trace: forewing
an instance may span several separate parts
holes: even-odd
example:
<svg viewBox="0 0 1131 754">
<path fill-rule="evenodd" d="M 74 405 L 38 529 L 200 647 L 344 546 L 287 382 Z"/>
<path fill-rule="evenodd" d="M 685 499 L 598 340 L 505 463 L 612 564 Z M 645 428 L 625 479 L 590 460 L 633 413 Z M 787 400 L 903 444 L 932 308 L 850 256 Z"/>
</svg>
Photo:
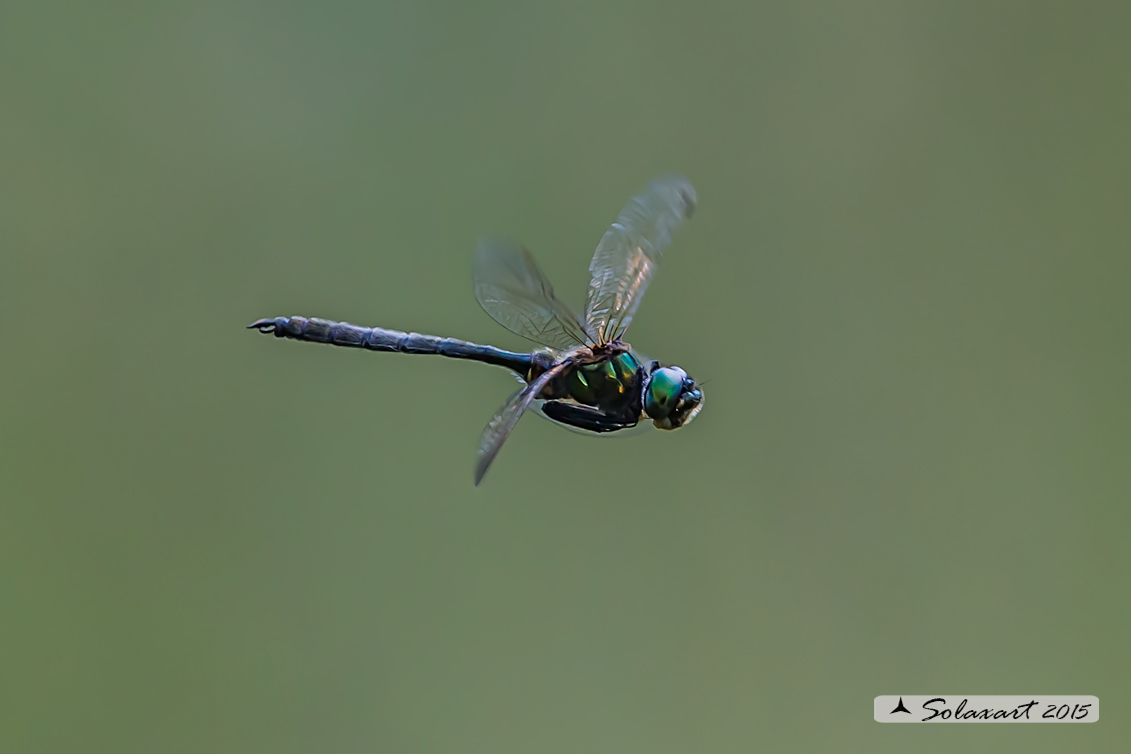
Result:
<svg viewBox="0 0 1131 754">
<path fill-rule="evenodd" d="M 632 198 L 600 241 L 590 265 L 591 277 L 585 309 L 585 329 L 602 344 L 622 337 L 632 320 L 664 248 L 670 244 L 671 234 L 692 214 L 696 203 L 696 194 L 690 183 L 682 177 L 670 176 L 652 181 L 644 192 Z"/>
<path fill-rule="evenodd" d="M 534 399 L 550 381 L 562 373 L 570 365 L 568 359 L 553 366 L 520 391 L 514 394 L 496 413 L 482 433 L 479 445 L 475 475 L 475 485 L 478 486 L 502 446 L 522 415 Z"/>
<path fill-rule="evenodd" d="M 555 296 L 552 286 L 529 252 L 513 243 L 502 240 L 491 240 L 480 243 L 473 267 L 473 274 L 476 297 L 483 309 L 497 322 L 512 332 L 542 345 L 560 349 L 567 349 L 590 342 L 578 315 L 566 304 Z"/>
</svg>

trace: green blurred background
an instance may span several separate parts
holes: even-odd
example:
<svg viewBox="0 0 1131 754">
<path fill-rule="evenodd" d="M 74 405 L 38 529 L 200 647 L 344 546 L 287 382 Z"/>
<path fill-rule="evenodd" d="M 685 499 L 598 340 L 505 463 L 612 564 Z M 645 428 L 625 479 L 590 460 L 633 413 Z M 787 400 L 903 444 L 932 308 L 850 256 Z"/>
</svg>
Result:
<svg viewBox="0 0 1131 754">
<path fill-rule="evenodd" d="M 8 3 L 0 11 L 0 295 L 5 327 L 0 468 L 0 752 L 507 752 L 1124 751 L 1128 735 L 1128 554 L 1131 217 L 1131 5 L 1088 3 L 280 2 Z M 629 196 L 665 171 L 684 172 L 699 190 L 700 210 L 677 237 L 630 333 L 637 348 L 709 380 L 705 412 L 685 431 L 603 442 L 525 418 L 480 489 L 471 485 L 477 435 L 514 384 L 505 372 L 471 364 L 275 341 L 242 329 L 256 317 L 303 314 L 523 347 L 477 308 L 469 266 L 478 237 L 505 233 L 529 245 L 566 298 L 580 301 L 592 248 Z M 1097 725 L 917 727 L 873 723 L 872 697 L 896 693 L 1097 694 L 1106 706 Z"/>
</svg>

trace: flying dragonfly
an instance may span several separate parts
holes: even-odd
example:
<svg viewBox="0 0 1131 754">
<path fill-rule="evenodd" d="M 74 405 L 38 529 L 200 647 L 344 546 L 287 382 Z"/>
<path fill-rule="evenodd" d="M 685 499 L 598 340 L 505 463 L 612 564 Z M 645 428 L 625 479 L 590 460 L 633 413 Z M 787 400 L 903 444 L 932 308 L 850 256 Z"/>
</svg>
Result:
<svg viewBox="0 0 1131 754">
<path fill-rule="evenodd" d="M 530 407 L 556 423 L 587 432 L 607 433 L 630 429 L 650 420 L 658 429 L 673 430 L 689 424 L 704 406 L 702 389 L 682 368 L 644 359 L 623 339 L 674 230 L 690 217 L 696 205 L 696 192 L 686 179 L 674 176 L 654 180 L 627 204 L 599 242 L 589 267 L 590 279 L 583 317 L 559 298 L 529 251 L 506 240 L 485 241 L 479 246 L 473 267 L 475 297 L 487 314 L 504 327 L 542 347 L 525 354 L 459 340 L 299 316 L 260 319 L 247 327 L 283 338 L 373 350 L 413 354 L 431 354 L 483 362 L 510 369 L 523 384 L 494 415 L 480 437 L 474 480 L 478 485 L 523 413 Z"/>
</svg>

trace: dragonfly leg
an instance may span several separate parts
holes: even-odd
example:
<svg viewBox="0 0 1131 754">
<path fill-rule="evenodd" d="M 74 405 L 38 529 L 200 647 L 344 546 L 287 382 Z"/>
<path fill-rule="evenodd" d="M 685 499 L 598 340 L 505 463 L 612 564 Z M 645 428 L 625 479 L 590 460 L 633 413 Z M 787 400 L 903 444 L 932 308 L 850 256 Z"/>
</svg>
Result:
<svg viewBox="0 0 1131 754">
<path fill-rule="evenodd" d="M 549 418 L 580 429 L 601 433 L 630 428 L 636 426 L 637 420 L 627 415 L 609 415 L 594 408 L 557 401 L 546 401 L 542 407 L 542 412 Z"/>
</svg>

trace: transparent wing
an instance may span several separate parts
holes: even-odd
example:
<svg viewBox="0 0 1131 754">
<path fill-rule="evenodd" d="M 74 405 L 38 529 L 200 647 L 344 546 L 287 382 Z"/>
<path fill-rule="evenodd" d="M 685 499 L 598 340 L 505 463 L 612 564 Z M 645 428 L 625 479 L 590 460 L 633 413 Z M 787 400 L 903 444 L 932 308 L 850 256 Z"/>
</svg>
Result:
<svg viewBox="0 0 1131 754">
<path fill-rule="evenodd" d="M 585 327 L 601 344 L 622 337 L 633 318 L 663 250 L 670 242 L 672 232 L 691 216 L 696 203 L 696 194 L 690 183 L 682 177 L 672 176 L 653 180 L 644 192 L 632 198 L 600 241 L 590 265 L 591 277 L 585 309 Z"/>
<path fill-rule="evenodd" d="M 475 475 L 475 486 L 479 484 L 507 438 L 528 406 L 550 381 L 562 373 L 571 364 L 568 359 L 554 365 L 531 383 L 510 397 L 494 416 L 482 433 L 479 445 Z"/>
<path fill-rule="evenodd" d="M 560 349 L 566 349 L 591 342 L 577 314 L 566 304 L 555 296 L 552 286 L 529 252 L 513 243 L 502 240 L 491 240 L 480 243 L 473 267 L 475 294 L 481 306 L 494 320 L 514 333 L 540 344 Z"/>
</svg>

